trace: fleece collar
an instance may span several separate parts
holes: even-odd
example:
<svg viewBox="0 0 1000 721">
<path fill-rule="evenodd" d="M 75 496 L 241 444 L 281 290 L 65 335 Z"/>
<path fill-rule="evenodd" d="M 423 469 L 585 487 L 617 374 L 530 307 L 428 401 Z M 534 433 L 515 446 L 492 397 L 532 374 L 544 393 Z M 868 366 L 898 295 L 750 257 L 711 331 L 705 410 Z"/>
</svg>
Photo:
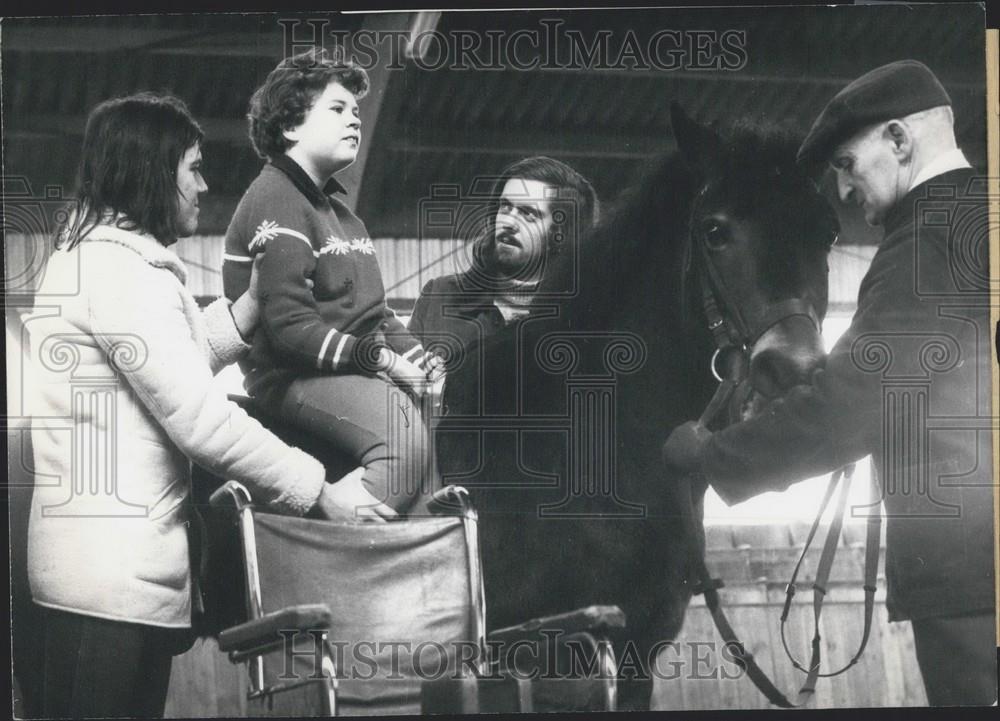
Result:
<svg viewBox="0 0 1000 721">
<path fill-rule="evenodd" d="M 178 256 L 159 242 L 153 236 L 135 231 L 126 230 L 110 224 L 99 224 L 89 231 L 81 242 L 106 242 L 118 244 L 135 252 L 139 255 L 149 264 L 155 267 L 168 269 L 178 277 L 182 284 L 186 283 L 186 268 Z"/>
</svg>

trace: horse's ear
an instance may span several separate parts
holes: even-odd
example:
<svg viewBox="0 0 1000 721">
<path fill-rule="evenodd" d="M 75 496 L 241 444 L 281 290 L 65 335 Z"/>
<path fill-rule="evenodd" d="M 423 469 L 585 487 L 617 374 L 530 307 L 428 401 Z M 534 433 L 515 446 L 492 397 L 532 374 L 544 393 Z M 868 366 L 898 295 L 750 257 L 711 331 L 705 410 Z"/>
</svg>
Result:
<svg viewBox="0 0 1000 721">
<path fill-rule="evenodd" d="M 828 165 L 824 162 L 800 162 L 799 167 L 806 176 L 819 188 L 824 180 Z"/>
<path fill-rule="evenodd" d="M 722 141 L 719 135 L 712 129 L 693 120 L 681 107 L 677 102 L 673 101 L 670 108 L 671 122 L 676 142 L 679 150 L 686 163 L 693 169 L 708 171 L 722 155 Z"/>
</svg>

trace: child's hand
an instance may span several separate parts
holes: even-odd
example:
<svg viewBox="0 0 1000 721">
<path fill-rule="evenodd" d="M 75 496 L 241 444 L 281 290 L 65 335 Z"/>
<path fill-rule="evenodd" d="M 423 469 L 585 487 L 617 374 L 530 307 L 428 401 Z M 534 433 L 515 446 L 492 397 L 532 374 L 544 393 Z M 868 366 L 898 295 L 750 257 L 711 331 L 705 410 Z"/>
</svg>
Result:
<svg viewBox="0 0 1000 721">
<path fill-rule="evenodd" d="M 444 377 L 446 369 L 444 359 L 435 354 L 430 354 L 427 360 L 424 364 L 427 379 L 432 385 L 440 379 Z"/>
<path fill-rule="evenodd" d="M 246 291 L 231 304 L 230 308 L 237 331 L 246 344 L 251 342 L 260 317 L 259 282 L 258 278 L 260 269 L 263 264 L 264 254 L 258 252 L 253 261 L 249 284 Z"/>
<path fill-rule="evenodd" d="M 260 267 L 263 265 L 264 253 L 260 252 L 254 257 L 249 284 L 246 293 L 254 303 L 259 303 L 259 277 Z"/>
<path fill-rule="evenodd" d="M 412 392 L 415 397 L 419 398 L 427 392 L 429 385 L 426 373 L 417 366 L 385 348 L 380 351 L 380 361 L 384 360 L 383 367 L 386 373 L 394 383 Z"/>
</svg>

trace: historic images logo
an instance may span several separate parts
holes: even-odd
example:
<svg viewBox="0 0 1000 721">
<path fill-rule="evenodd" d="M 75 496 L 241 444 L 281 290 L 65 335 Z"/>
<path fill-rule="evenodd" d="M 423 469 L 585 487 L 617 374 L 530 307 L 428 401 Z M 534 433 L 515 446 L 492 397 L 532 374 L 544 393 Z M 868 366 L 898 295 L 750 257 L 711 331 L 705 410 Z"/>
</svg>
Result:
<svg viewBox="0 0 1000 721">
<path fill-rule="evenodd" d="M 631 28 L 619 34 L 605 28 L 589 33 L 566 27 L 564 19 L 540 18 L 537 28 L 524 28 L 514 31 L 453 29 L 445 31 L 430 29 L 343 30 L 330 28 L 327 19 L 281 19 L 286 58 L 315 46 L 332 45 L 350 48 L 349 57 L 366 70 L 383 65 L 386 69 L 401 70 L 409 59 L 421 70 L 560 70 L 571 69 L 681 71 L 738 71 L 745 67 L 748 60 L 746 31 L 740 30 L 681 30 L 665 28 L 642 40 Z"/>
</svg>

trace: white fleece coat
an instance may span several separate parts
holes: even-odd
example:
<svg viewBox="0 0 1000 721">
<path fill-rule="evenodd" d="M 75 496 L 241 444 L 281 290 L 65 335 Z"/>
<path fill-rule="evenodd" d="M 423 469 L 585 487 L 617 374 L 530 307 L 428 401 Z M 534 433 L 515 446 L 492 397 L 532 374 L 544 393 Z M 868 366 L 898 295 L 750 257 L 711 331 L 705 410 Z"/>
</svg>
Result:
<svg viewBox="0 0 1000 721">
<path fill-rule="evenodd" d="M 44 606 L 109 619 L 169 627 L 188 627 L 191 619 L 191 577 L 186 523 L 190 520 L 190 459 L 218 475 L 246 483 L 257 499 L 288 513 L 303 514 L 314 505 L 324 484 L 323 465 L 299 450 L 288 447 L 232 403 L 212 381 L 214 373 L 246 352 L 224 298 L 201 311 L 185 286 L 186 270 L 178 257 L 151 237 L 103 224 L 89 233 L 74 250 L 53 252 L 32 315 L 26 320 L 33 362 L 25 391 L 31 405 L 35 484 L 29 528 L 29 575 L 34 601 Z"/>
</svg>

